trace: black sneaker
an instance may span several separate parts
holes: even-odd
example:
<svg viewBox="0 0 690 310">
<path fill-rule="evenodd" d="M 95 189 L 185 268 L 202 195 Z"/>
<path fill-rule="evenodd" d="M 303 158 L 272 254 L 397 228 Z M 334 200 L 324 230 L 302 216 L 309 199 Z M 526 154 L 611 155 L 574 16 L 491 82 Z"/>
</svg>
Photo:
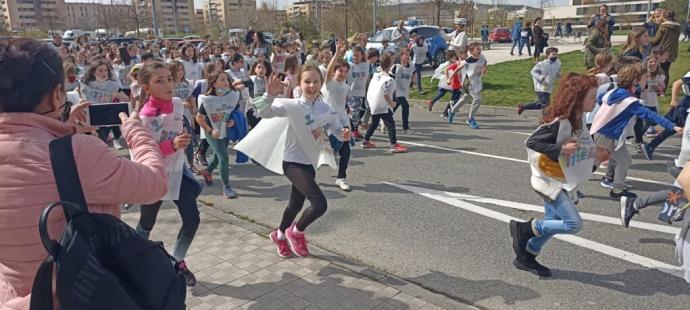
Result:
<svg viewBox="0 0 690 310">
<path fill-rule="evenodd" d="M 623 197 L 637 197 L 637 195 L 625 189 L 618 192 L 614 191 L 616 190 L 611 190 L 609 193 L 609 197 L 613 199 L 619 200 L 620 199 Z"/>
<path fill-rule="evenodd" d="M 511 220 L 510 225 L 510 233 L 512 237 L 513 241 L 513 247 L 515 254 L 519 257 L 523 257 L 527 254 L 526 247 L 529 240 L 530 239 L 535 236 L 532 230 L 532 220 L 525 222 L 519 222 Z"/>
<path fill-rule="evenodd" d="M 628 197 L 624 196 L 620 198 L 621 217 L 621 221 L 624 227 L 629 227 L 629 224 L 634 215 L 639 213 L 639 210 L 634 208 L 634 203 L 637 197 Z"/>
<path fill-rule="evenodd" d="M 196 285 L 197 281 L 193 273 L 187 268 L 186 264 L 187 263 L 183 260 L 177 263 L 178 274 L 182 274 L 184 276 L 185 280 L 186 286 L 190 287 L 194 287 Z"/>
<path fill-rule="evenodd" d="M 514 259 L 513 264 L 516 268 L 522 270 L 526 271 L 531 272 L 541 277 L 550 277 L 552 274 L 551 270 L 548 267 L 544 266 L 537 261 L 536 260 L 536 256 L 528 252 L 524 257 L 520 258 L 521 257 Z"/>
<path fill-rule="evenodd" d="M 579 190 L 576 191 L 576 196 L 578 199 L 582 199 L 586 198 L 586 195 Z"/>
<path fill-rule="evenodd" d="M 644 143 L 641 146 L 641 150 L 644 156 L 647 160 L 652 160 L 653 158 L 654 149 L 651 148 L 648 144 Z"/>
<path fill-rule="evenodd" d="M 199 154 L 201 153 L 196 153 L 196 159 L 198 163 L 204 166 L 208 166 L 208 163 L 205 155 Z"/>
</svg>

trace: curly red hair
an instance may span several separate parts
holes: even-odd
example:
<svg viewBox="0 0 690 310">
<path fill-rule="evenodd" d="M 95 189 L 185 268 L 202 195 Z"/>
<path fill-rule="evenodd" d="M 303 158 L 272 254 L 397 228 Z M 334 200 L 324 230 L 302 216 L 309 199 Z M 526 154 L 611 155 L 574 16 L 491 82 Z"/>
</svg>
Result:
<svg viewBox="0 0 690 310">
<path fill-rule="evenodd" d="M 559 82 L 559 89 L 551 104 L 546 108 L 543 120 L 546 124 L 553 121 L 557 118 L 564 119 L 568 119 L 572 126 L 574 132 L 581 129 L 582 117 L 584 112 L 582 104 L 587 94 L 591 88 L 596 88 L 598 84 L 596 77 L 591 75 L 584 75 L 571 72 L 562 77 Z"/>
</svg>

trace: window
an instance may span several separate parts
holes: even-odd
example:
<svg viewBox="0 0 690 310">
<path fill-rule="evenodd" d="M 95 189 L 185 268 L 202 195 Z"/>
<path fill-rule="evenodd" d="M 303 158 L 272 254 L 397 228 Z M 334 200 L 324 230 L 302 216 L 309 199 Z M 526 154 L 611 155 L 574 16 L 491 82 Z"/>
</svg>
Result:
<svg viewBox="0 0 690 310">
<path fill-rule="evenodd" d="M 576 15 L 586 15 L 586 8 L 577 8 L 576 13 Z"/>
<path fill-rule="evenodd" d="M 430 38 L 435 36 L 439 34 L 439 32 L 438 28 L 428 27 L 420 27 L 418 28 L 413 30 L 412 33 L 417 33 L 417 34 L 422 36 L 425 38 Z"/>
<path fill-rule="evenodd" d="M 582 4 L 582 0 L 573 0 L 572 5 L 580 5 Z"/>
</svg>

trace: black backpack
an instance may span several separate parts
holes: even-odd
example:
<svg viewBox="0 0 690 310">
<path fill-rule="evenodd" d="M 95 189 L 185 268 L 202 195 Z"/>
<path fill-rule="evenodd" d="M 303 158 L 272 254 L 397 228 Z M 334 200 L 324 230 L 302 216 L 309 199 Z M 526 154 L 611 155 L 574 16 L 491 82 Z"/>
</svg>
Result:
<svg viewBox="0 0 690 310">
<path fill-rule="evenodd" d="M 168 310 L 185 309 L 186 288 L 183 276 L 177 271 L 175 259 L 166 252 L 161 243 L 147 240 L 125 223 L 111 215 L 89 213 L 81 186 L 72 148 L 71 135 L 50 142 L 50 157 L 61 201 L 52 204 L 42 211 L 39 222 L 39 230 L 41 241 L 49 254 L 38 270 L 33 284 L 30 310 L 53 310 L 52 277 L 54 265 L 56 270 L 56 299 L 63 310 L 77 310 L 93 309 L 104 310 L 127 309 Z M 67 222 L 59 241 L 51 240 L 48 234 L 48 214 L 57 206 L 62 206 Z"/>
</svg>

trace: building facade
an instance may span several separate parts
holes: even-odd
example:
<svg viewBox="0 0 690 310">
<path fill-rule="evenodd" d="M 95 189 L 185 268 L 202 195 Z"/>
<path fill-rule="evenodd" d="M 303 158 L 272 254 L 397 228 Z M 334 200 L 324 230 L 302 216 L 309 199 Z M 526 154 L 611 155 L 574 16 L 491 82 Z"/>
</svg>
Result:
<svg viewBox="0 0 690 310">
<path fill-rule="evenodd" d="M 616 18 L 616 29 L 622 26 L 626 27 L 644 24 L 646 19 L 648 10 L 653 11 L 660 6 L 663 0 L 651 0 L 651 6 L 649 5 L 650 1 L 646 0 L 614 1 L 599 1 L 595 2 L 591 0 L 570 0 L 569 5 L 567 6 L 544 8 L 544 22 L 545 26 L 550 27 L 554 21 L 564 23 L 569 22 L 577 29 L 584 29 L 589 21 L 592 15 L 598 13 L 599 7 L 602 3 L 608 5 L 610 14 Z"/>
<path fill-rule="evenodd" d="M 311 1 L 296 1 L 291 5 L 286 8 L 286 16 L 288 20 L 289 20 L 301 17 L 313 17 L 317 18 L 321 14 L 322 16 L 327 14 L 332 11 L 335 7 L 336 3 L 333 1 L 309 0 Z"/>
<path fill-rule="evenodd" d="M 87 30 L 103 29 L 110 30 L 119 30 L 123 31 L 126 29 L 119 29 L 127 26 L 126 22 L 128 18 L 130 8 L 129 5 L 119 4 L 115 4 L 111 5 L 92 2 L 81 2 L 77 3 L 65 3 L 66 14 L 64 18 L 65 29 L 72 29 L 77 28 Z"/>
<path fill-rule="evenodd" d="M 204 14 L 206 23 L 217 29 L 246 28 L 255 21 L 257 11 L 256 8 L 256 0 L 208 0 L 205 6 L 205 10 Z"/>
<path fill-rule="evenodd" d="M 0 13 L 2 21 L 9 31 L 39 31 L 58 30 L 64 28 L 63 16 L 65 9 L 65 4 L 64 0 L 0 0 Z"/>
<path fill-rule="evenodd" d="M 204 10 L 202 9 L 195 9 L 195 13 L 194 16 L 192 29 L 194 33 L 200 34 L 207 33 L 204 20 Z"/>
<path fill-rule="evenodd" d="M 193 0 L 156 0 L 155 2 L 157 13 L 157 22 L 159 29 L 167 33 L 191 33 L 195 17 L 194 3 Z M 153 1 L 149 0 L 146 0 L 146 5 L 151 11 L 153 8 Z"/>
</svg>

